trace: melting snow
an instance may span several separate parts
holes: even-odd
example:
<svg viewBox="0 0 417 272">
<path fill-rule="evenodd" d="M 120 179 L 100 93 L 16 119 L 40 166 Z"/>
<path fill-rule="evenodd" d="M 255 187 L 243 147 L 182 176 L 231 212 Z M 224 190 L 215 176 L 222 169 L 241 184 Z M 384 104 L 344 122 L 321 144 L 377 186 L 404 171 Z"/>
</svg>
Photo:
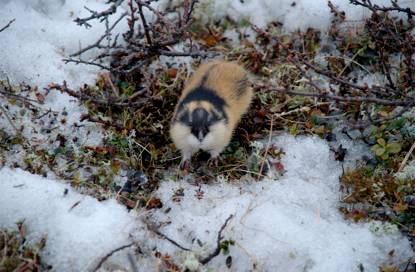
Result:
<svg viewBox="0 0 417 272">
<path fill-rule="evenodd" d="M 306 0 L 208 0 L 201 1 L 200 18 L 207 20 L 219 20 L 227 16 L 238 22 L 242 20 L 248 20 L 252 23 L 260 27 L 264 27 L 271 22 L 278 22 L 282 23 L 285 30 L 291 32 L 299 29 L 303 31 L 310 27 L 324 31 L 328 30 L 332 19 L 327 0 L 315 0 L 317 1 Z M 369 11 L 363 7 L 353 6 L 346 0 L 333 0 L 332 3 L 341 11 L 345 11 L 346 20 L 356 24 L 370 15 Z M 410 0 L 397 1 L 400 6 L 406 6 L 414 9 L 414 1 Z M 371 2 L 383 6 L 390 6 L 391 0 L 375 0 Z"/>
<path fill-rule="evenodd" d="M 164 205 L 164 209 L 129 213 L 114 200 L 99 202 L 91 197 L 79 194 L 60 181 L 46 179 L 17 169 L 4 168 L 0 170 L 0 228 L 15 228 L 16 221 L 25 220 L 31 242 L 47 235 L 47 243 L 42 255 L 46 263 L 52 264 L 56 271 L 86 271 L 95 266 L 103 256 L 116 248 L 135 241 L 143 248 L 143 255 L 138 257 L 138 266 L 143 272 L 157 267 L 153 251 L 171 254 L 178 264 L 192 263 L 193 256 L 205 256 L 214 249 L 218 230 L 229 215 L 234 215 L 223 234 L 225 238 L 236 241 L 229 254 L 233 257 L 232 270 L 240 271 L 356 271 L 361 263 L 366 271 L 376 271 L 383 261 L 397 263 L 414 255 L 406 238 L 399 233 L 394 226 L 375 222 L 357 224 L 344 220 L 338 210 L 339 200 L 339 178 L 342 166 L 335 161 L 327 143 L 317 138 L 280 136 L 274 142 L 285 150 L 283 161 L 286 172 L 279 180 L 245 181 L 232 184 L 224 182 L 196 186 L 186 181 L 163 181 L 155 196 L 160 197 Z M 15 17 L 15 22 L 0 34 L 0 78 L 7 76 L 15 83 L 23 81 L 44 87 L 51 82 L 68 81 L 71 87 L 93 82 L 98 70 L 92 67 L 72 64 L 64 65 L 61 59 L 83 46 L 93 43 L 104 32 L 104 25 L 94 25 L 90 30 L 77 26 L 72 20 L 89 14 L 82 6 L 98 10 L 106 9 L 105 1 L 54 0 L 5 0 L 0 5 L 0 27 Z M 236 20 L 248 19 L 260 27 L 272 21 L 281 21 L 287 31 L 315 27 L 326 31 L 331 19 L 326 1 L 295 1 L 249 0 L 241 1 L 205 0 L 200 3 L 201 14 L 210 15 L 212 19 L 220 19 L 227 15 Z M 65 107 L 69 127 L 78 120 L 84 109 L 75 105 L 68 96 L 55 93 L 47 95 L 44 106 L 61 114 Z M 144 220 L 156 223 L 168 223 L 160 231 L 183 246 L 193 249 L 193 253 L 182 252 L 176 247 L 145 229 Z M 360 20 L 367 14 L 361 9 L 348 6 L 348 1 L 332 1 L 347 13 L 347 20 Z M 207 265 L 222 271 L 226 270 L 225 256 L 221 254 Z M 41 133 L 34 132 L 36 124 L 24 131 L 25 137 L 36 136 L 47 144 Z M 121 254 L 111 260 L 128 268 L 125 256 Z M 179 202 L 172 201 L 172 196 L 179 188 L 185 191 Z M 1 119 L 0 127 L 12 130 L 6 119 Z M 357 145 L 344 139 L 351 152 Z M 91 144 L 99 142 L 100 135 L 91 136 Z M 355 156 L 348 158 L 352 163 L 363 151 L 354 152 Z M 27 114 L 22 117 L 29 125 L 31 119 Z M 398 1 L 410 5 L 415 1 Z M 202 199 L 195 197 L 199 189 Z M 393 257 L 387 254 L 394 248 Z M 378 4 L 391 2 L 380 0 Z M 237 33 L 229 33 L 233 39 Z"/>
<path fill-rule="evenodd" d="M 129 242 L 128 236 L 135 226 L 133 213 L 129 214 L 125 208 L 117 203 L 114 199 L 100 202 L 91 197 L 78 194 L 69 186 L 53 180 L 49 180 L 20 170 L 12 170 L 4 167 L 0 172 L 0 227 L 12 228 L 17 221 L 22 220 L 28 226 L 29 240 L 38 241 L 41 237 L 46 236 L 46 247 L 42 255 L 48 264 L 52 264 L 55 271 L 83 271 L 96 266 L 99 260 L 112 250 Z"/>
<path fill-rule="evenodd" d="M 0 227 L 13 227 L 16 222 L 24 219 L 33 240 L 47 234 L 46 250 L 43 254 L 44 260 L 56 269 L 64 271 L 81 271 L 96 264 L 105 254 L 118 247 L 133 241 L 139 244 L 143 252 L 138 261 L 138 267 L 150 269 L 156 262 L 151 252 L 156 251 L 173 256 L 176 263 L 183 264 L 188 262 L 192 256 L 206 256 L 215 249 L 218 230 L 230 214 L 234 216 L 223 233 L 225 239 L 235 240 L 235 245 L 230 247 L 234 271 L 248 271 L 252 269 L 259 271 L 355 271 L 361 263 L 366 271 L 376 271 L 383 262 L 398 263 L 412 257 L 413 252 L 407 239 L 399 233 L 395 226 L 378 222 L 354 223 L 344 220 L 338 209 L 339 203 L 339 176 L 342 172 L 340 163 L 334 160 L 334 155 L 325 141 L 314 137 L 294 137 L 285 135 L 276 138 L 274 143 L 286 152 L 282 162 L 287 172 L 279 180 L 244 181 L 231 184 L 224 181 L 196 186 L 188 182 L 163 181 L 155 196 L 161 198 L 165 208 L 159 210 L 143 211 L 129 213 L 114 200 L 99 202 L 91 197 L 78 194 L 66 185 L 18 170 L 3 168 L 0 173 Z M 160 231 L 183 246 L 192 250 L 193 254 L 181 250 L 145 229 L 145 220 L 154 224 L 162 224 Z M 220 271 L 226 271 L 225 255 L 221 254 L 207 265 Z M 178 189 L 183 189 L 184 195 L 176 202 L 171 199 Z M 203 192 L 199 200 L 196 195 L 197 191 Z M 395 250 L 393 256 L 388 255 L 391 250 Z M 64 196 L 65 188 L 70 191 Z M 79 201 L 78 205 L 71 209 Z"/>
</svg>

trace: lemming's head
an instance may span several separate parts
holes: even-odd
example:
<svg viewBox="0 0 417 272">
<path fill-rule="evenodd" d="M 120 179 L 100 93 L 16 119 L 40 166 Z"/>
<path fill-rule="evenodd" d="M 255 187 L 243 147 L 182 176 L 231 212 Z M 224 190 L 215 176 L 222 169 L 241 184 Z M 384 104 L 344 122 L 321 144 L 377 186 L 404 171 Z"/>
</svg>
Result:
<svg viewBox="0 0 417 272">
<path fill-rule="evenodd" d="M 221 110 L 216 109 L 212 104 L 206 101 L 193 101 L 182 106 L 177 115 L 177 121 L 190 128 L 190 132 L 199 142 L 203 142 L 206 136 L 211 132 L 212 126 L 219 122 L 226 121 L 225 113 Z"/>
</svg>

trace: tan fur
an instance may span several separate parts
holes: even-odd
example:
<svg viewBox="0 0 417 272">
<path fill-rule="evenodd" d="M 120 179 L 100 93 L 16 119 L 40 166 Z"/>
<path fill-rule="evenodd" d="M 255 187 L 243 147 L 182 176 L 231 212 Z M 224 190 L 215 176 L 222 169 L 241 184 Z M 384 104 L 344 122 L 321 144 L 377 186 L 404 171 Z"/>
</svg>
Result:
<svg viewBox="0 0 417 272">
<path fill-rule="evenodd" d="M 178 102 L 174 115 L 175 116 L 179 105 L 189 92 L 198 87 L 203 86 L 213 91 L 226 102 L 225 110 L 228 120 L 227 124 L 220 122 L 210 127 L 210 132 L 201 145 L 199 149 L 209 150 L 213 158 L 218 156 L 229 143 L 235 129 L 242 116 L 248 109 L 252 100 L 253 92 L 248 83 L 246 71 L 236 63 L 217 60 L 201 65 L 187 82 Z M 187 134 L 191 133 L 187 127 L 174 121 L 171 128 L 171 137 L 176 146 L 182 151 L 183 155 L 189 158 L 189 154 L 196 153 L 194 144 L 187 141 Z M 206 101 L 194 101 L 187 104 L 187 109 L 191 111 L 199 106 L 209 111 L 215 108 L 212 104 Z"/>
</svg>

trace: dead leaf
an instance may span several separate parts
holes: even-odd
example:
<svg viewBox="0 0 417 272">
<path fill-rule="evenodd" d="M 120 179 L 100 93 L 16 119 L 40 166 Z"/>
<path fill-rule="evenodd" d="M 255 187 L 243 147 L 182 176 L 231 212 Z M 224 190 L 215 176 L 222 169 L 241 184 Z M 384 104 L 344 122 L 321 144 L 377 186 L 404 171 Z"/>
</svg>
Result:
<svg viewBox="0 0 417 272">
<path fill-rule="evenodd" d="M 43 104 L 45 99 L 44 94 L 43 96 L 40 92 L 36 92 L 35 94 L 36 98 L 39 103 Z"/>
<path fill-rule="evenodd" d="M 166 73 L 168 77 L 173 78 L 175 78 L 177 75 L 177 69 L 175 68 L 170 68 L 168 69 L 167 69 Z"/>
<path fill-rule="evenodd" d="M 146 204 L 145 208 L 149 210 L 152 209 L 158 209 L 163 207 L 163 205 L 160 199 L 156 198 L 151 198 Z"/>
</svg>

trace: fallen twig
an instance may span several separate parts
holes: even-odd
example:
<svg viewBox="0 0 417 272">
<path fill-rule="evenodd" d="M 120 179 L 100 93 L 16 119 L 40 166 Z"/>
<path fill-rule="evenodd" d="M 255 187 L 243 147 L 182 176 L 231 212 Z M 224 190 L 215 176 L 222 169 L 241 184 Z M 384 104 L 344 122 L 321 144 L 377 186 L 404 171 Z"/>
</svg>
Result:
<svg viewBox="0 0 417 272">
<path fill-rule="evenodd" d="M 231 214 L 226 220 L 218 232 L 217 239 L 217 245 L 214 251 L 211 253 L 206 257 L 199 260 L 201 264 L 205 265 L 206 264 L 212 260 L 212 259 L 220 254 L 221 250 L 221 242 L 224 237 L 222 235 L 223 230 L 225 229 L 229 221 L 232 219 L 233 215 Z"/>
<path fill-rule="evenodd" d="M 164 239 L 168 241 L 177 247 L 185 251 L 189 251 L 191 250 L 181 245 L 177 242 L 167 236 L 158 230 L 157 227 L 149 223 L 146 224 L 148 229 L 149 230 L 153 232 Z"/>
<path fill-rule="evenodd" d="M 10 25 L 17 19 L 13 19 L 9 21 L 5 26 L 0 29 L 0 33 L 1 32 L 8 28 L 9 26 L 10 28 Z"/>
<path fill-rule="evenodd" d="M 274 118 L 275 120 L 274 116 L 275 115 L 271 116 L 269 133 L 267 145 L 265 149 L 265 151 L 262 160 L 257 178 L 259 180 L 263 177 L 262 173 L 263 173 L 265 163 L 267 159 L 268 152 L 270 148 L 272 138 L 273 130 Z"/>
<path fill-rule="evenodd" d="M 398 170 L 398 172 L 402 171 L 410 157 L 413 152 L 415 148 L 415 141 L 412 146 L 409 151 L 408 151 L 401 164 Z"/>
<path fill-rule="evenodd" d="M 98 271 L 104 262 L 114 254 L 117 252 L 129 247 L 130 247 L 135 244 L 133 242 L 126 245 L 124 245 L 113 250 L 104 256 L 97 265 L 92 271 Z"/>
<path fill-rule="evenodd" d="M 1 105 L 0 106 L 0 111 L 3 112 L 4 116 L 5 116 L 9 123 L 15 131 L 17 136 L 22 136 L 20 131 L 17 128 L 11 118 L 8 114 L 5 108 Z"/>
</svg>

